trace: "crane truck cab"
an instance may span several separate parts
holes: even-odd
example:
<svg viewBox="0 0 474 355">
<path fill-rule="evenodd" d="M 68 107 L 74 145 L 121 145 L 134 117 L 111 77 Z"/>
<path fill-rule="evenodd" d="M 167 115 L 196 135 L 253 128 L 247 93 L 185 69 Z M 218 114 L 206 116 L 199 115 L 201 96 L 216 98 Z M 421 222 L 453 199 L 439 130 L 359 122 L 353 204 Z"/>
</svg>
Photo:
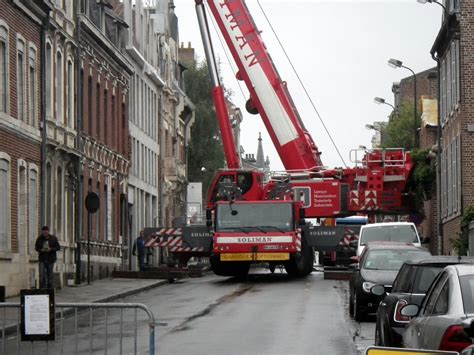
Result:
<svg viewBox="0 0 474 355">
<path fill-rule="evenodd" d="M 222 276 L 243 276 L 247 274 L 251 263 L 265 262 L 283 265 L 290 276 L 304 276 L 312 273 L 314 254 L 312 248 L 308 246 L 302 237 L 301 228 L 304 224 L 304 220 L 300 202 L 278 200 L 249 202 L 241 201 L 219 201 L 215 203 L 214 216 L 213 250 L 209 260 L 214 272 Z"/>
<path fill-rule="evenodd" d="M 421 242 L 415 224 L 410 222 L 390 222 L 388 223 L 378 223 L 368 224 L 361 227 L 358 241 L 357 256 L 360 256 L 368 243 L 376 241 L 382 241 L 399 242 L 410 243 L 421 248 Z"/>
</svg>

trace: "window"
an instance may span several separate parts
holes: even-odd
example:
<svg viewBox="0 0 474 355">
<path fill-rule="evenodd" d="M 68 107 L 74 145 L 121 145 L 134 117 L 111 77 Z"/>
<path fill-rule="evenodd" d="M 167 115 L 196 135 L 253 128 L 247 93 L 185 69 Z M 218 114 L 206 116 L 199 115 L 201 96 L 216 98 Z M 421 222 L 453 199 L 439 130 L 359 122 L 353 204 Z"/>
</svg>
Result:
<svg viewBox="0 0 474 355">
<path fill-rule="evenodd" d="M 448 305 L 449 297 L 449 281 L 447 281 L 441 290 L 432 310 L 432 314 L 436 314 L 438 315 L 447 313 L 449 304 Z"/>
<path fill-rule="evenodd" d="M 52 178 L 53 180 L 52 173 L 52 168 L 50 163 L 48 162 L 46 166 L 46 194 L 45 199 L 46 197 L 46 223 L 48 226 L 52 226 Z"/>
<path fill-rule="evenodd" d="M 109 140 L 109 136 L 110 134 L 106 128 L 109 124 L 108 119 L 109 112 L 108 101 L 108 89 L 104 90 L 104 108 L 103 113 L 104 119 L 103 117 L 104 123 L 104 142 L 107 146 L 108 145 L 110 144 Z"/>
<path fill-rule="evenodd" d="M 104 191 L 103 189 L 104 195 L 103 193 L 104 208 L 103 219 L 104 217 L 103 224 L 104 240 L 109 240 L 109 202 L 108 185 L 104 183 Z"/>
<path fill-rule="evenodd" d="M 110 192 L 111 198 L 111 203 L 110 207 L 111 211 L 110 216 L 111 214 L 111 222 L 110 220 L 111 226 L 111 234 L 109 238 L 109 240 L 113 241 L 116 235 L 116 222 L 115 224 L 116 218 L 116 199 L 115 190 L 113 189 L 111 189 L 111 194 Z"/>
<path fill-rule="evenodd" d="M 17 103 L 17 118 L 22 121 L 26 120 L 25 110 L 25 106 L 26 102 L 25 103 L 26 92 L 25 88 L 26 84 L 25 79 L 25 44 L 20 38 L 17 42 Z"/>
<path fill-rule="evenodd" d="M 62 230 L 63 210 L 63 190 L 64 192 L 63 183 L 63 176 L 61 167 L 58 167 L 56 177 L 56 213 L 56 233 L 58 234 L 58 238 L 62 236 Z"/>
<path fill-rule="evenodd" d="M 458 106 L 461 97 L 460 88 L 460 42 L 456 39 L 451 42 L 447 49 L 441 62 L 441 66 L 440 70 L 441 74 L 441 100 L 440 104 L 441 108 L 441 121 L 443 126 L 447 123 L 450 117 Z"/>
<path fill-rule="evenodd" d="M 9 229 L 10 219 L 8 214 L 10 201 L 9 190 L 9 161 L 5 159 L 0 158 L 0 204 L 3 208 L 0 208 L 0 252 L 5 252 L 9 251 Z"/>
<path fill-rule="evenodd" d="M 56 83 L 56 117 L 58 122 L 64 123 L 64 105 L 63 101 L 64 97 L 64 91 L 63 68 L 63 61 L 62 54 L 59 50 L 56 55 L 56 71 L 55 75 Z"/>
<path fill-rule="evenodd" d="M 111 100 L 111 119 L 112 127 L 117 127 L 116 125 L 118 121 L 116 115 L 116 98 L 114 94 L 113 93 Z M 111 130 L 112 142 L 112 147 L 115 148 L 117 147 L 117 139 L 116 139 L 118 132 L 118 128 L 117 130 L 116 128 Z"/>
<path fill-rule="evenodd" d="M 92 78 L 90 75 L 88 78 L 88 94 L 87 92 L 88 98 L 88 131 L 89 135 L 92 135 L 93 125 L 93 115 L 92 110 L 93 112 L 92 105 L 92 99 L 93 95 L 92 88 Z"/>
<path fill-rule="evenodd" d="M 71 60 L 68 60 L 67 71 L 67 107 L 68 111 L 67 112 L 67 122 L 69 127 L 73 129 L 75 129 L 74 108 L 74 71 L 73 64 Z"/>
<path fill-rule="evenodd" d="M 26 254 L 27 243 L 26 241 L 28 233 L 27 230 L 28 223 L 27 216 L 28 213 L 27 208 L 27 173 L 26 162 L 20 159 L 18 162 L 18 177 L 17 184 L 18 182 L 17 191 L 18 200 L 17 203 L 17 210 L 18 242 L 18 250 L 21 256 Z"/>
<path fill-rule="evenodd" d="M 451 218 L 457 216 L 461 211 L 461 165 L 460 158 L 461 160 L 460 147 L 460 135 L 454 137 L 449 141 L 447 141 L 441 154 L 441 168 L 442 172 L 441 179 L 441 207 L 442 217 L 445 219 Z"/>
<path fill-rule="evenodd" d="M 398 274 L 396 279 L 393 284 L 392 292 L 401 293 L 407 293 L 411 292 L 415 274 L 415 267 L 406 264 L 403 265 Z"/>
<path fill-rule="evenodd" d="M 102 210 L 100 207 L 99 210 L 94 214 L 96 219 L 96 239 L 99 240 L 100 238 L 100 234 L 101 230 L 100 227 L 100 222 Z M 99 197 L 99 199 L 100 199 L 104 198 L 101 195 L 100 182 L 97 182 L 96 187 L 96 192 Z"/>
<path fill-rule="evenodd" d="M 433 281 L 443 269 L 444 265 L 435 266 L 431 266 L 421 266 L 417 268 L 415 284 L 414 285 L 413 293 L 423 294 L 427 292 Z"/>
<path fill-rule="evenodd" d="M 46 60 L 45 66 L 46 94 L 46 113 L 48 117 L 52 117 L 53 106 L 52 102 L 52 48 L 49 42 L 46 45 L 46 56 L 45 54 Z"/>
<path fill-rule="evenodd" d="M 36 170 L 30 170 L 29 175 L 29 187 L 28 204 L 29 216 L 28 214 L 29 234 L 30 239 L 29 242 L 29 254 L 31 255 L 35 252 L 34 245 L 36 235 L 38 231 L 38 217 L 37 213 L 38 209 L 38 174 Z"/>
<path fill-rule="evenodd" d="M 37 109 L 36 86 L 37 81 L 36 78 L 36 50 L 30 46 L 29 51 L 29 103 L 30 101 L 29 110 L 29 122 L 32 126 L 36 126 L 37 116 Z"/>
<path fill-rule="evenodd" d="M 432 289 L 431 287 L 431 292 L 425 297 L 424 304 L 424 308 L 423 315 L 430 315 L 435 314 L 435 309 L 441 308 L 441 304 L 437 305 L 438 298 L 448 282 L 448 274 L 445 272 L 435 280 L 436 283 Z"/>
<path fill-rule="evenodd" d="M 96 124 L 96 138 L 99 142 L 101 137 L 100 138 L 101 133 L 100 124 L 101 119 L 100 118 L 100 104 L 101 106 L 100 99 L 100 94 L 101 92 L 100 83 L 97 83 L 96 86 L 96 118 L 95 116 Z"/>
<path fill-rule="evenodd" d="M 0 24 L 0 112 L 8 113 L 8 85 L 7 81 L 9 77 L 8 72 L 8 29 Z"/>
</svg>

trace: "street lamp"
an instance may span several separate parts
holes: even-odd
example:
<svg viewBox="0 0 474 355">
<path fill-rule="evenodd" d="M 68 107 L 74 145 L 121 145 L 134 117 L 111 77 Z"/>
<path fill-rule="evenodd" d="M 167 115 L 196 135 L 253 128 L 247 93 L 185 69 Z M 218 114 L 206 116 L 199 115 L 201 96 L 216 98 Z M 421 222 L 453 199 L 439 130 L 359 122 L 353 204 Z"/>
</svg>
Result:
<svg viewBox="0 0 474 355">
<path fill-rule="evenodd" d="M 367 124 L 366 123 L 365 128 L 369 130 L 373 130 L 376 132 L 372 138 L 372 144 L 374 148 L 378 147 L 382 144 L 383 140 L 382 139 L 383 127 L 379 124 L 377 125 L 371 124 Z"/>
<path fill-rule="evenodd" d="M 374 100 L 375 103 L 378 104 L 384 104 L 389 106 L 393 108 L 394 111 L 396 111 L 395 106 L 387 102 L 386 101 L 384 98 L 379 97 L 375 97 Z"/>
<path fill-rule="evenodd" d="M 404 66 L 402 61 L 395 59 L 392 58 L 388 60 L 389 67 L 390 66 L 394 68 L 403 68 L 409 70 L 412 74 L 413 78 L 414 92 L 414 138 L 415 136 L 414 144 L 414 148 L 418 147 L 417 140 L 418 142 L 417 121 L 417 93 L 416 76 L 415 72 L 410 68 L 406 66 Z"/>
<path fill-rule="evenodd" d="M 419 3 L 424 4 L 429 3 L 433 3 L 437 4 L 442 7 L 447 15 L 449 15 L 449 12 L 445 5 L 436 0 L 417 0 Z"/>
</svg>

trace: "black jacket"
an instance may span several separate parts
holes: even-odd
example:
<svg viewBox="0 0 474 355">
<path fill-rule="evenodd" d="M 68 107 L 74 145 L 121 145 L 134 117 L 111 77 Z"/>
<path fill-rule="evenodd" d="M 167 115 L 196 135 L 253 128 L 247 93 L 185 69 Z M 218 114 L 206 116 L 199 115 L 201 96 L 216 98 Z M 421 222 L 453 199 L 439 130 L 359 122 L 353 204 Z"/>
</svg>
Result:
<svg viewBox="0 0 474 355">
<path fill-rule="evenodd" d="M 50 235 L 47 240 L 42 234 L 37 239 L 35 245 L 35 249 L 39 254 L 39 262 L 45 262 L 54 263 L 57 259 L 56 255 L 56 251 L 60 251 L 60 245 L 57 239 L 54 235 Z M 46 241 L 51 251 L 43 251 L 43 247 Z"/>
</svg>

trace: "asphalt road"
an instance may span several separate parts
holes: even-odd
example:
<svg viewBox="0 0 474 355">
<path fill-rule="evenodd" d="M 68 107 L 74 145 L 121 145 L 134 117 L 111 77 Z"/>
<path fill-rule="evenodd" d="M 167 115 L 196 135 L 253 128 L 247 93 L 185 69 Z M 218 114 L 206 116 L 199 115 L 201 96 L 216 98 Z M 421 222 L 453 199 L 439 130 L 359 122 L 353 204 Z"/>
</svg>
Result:
<svg viewBox="0 0 474 355">
<path fill-rule="evenodd" d="M 373 344 L 373 333 L 374 324 L 370 318 L 364 323 L 356 323 L 349 318 L 347 307 L 348 295 L 347 282 L 324 280 L 322 273 L 315 273 L 304 279 L 290 280 L 285 273 L 269 274 L 267 270 L 257 274 L 252 274 L 246 282 L 213 276 L 188 280 L 182 283 L 164 286 L 129 298 L 134 301 L 146 303 L 153 311 L 159 323 L 166 324 L 157 328 L 157 349 L 160 354 L 356 354 L 357 350 Z"/>
<path fill-rule="evenodd" d="M 205 277 L 189 279 L 160 287 L 116 301 L 145 303 L 153 312 L 156 318 L 156 354 L 361 354 L 366 347 L 373 344 L 374 322 L 370 317 L 367 322 L 357 323 L 350 319 L 347 308 L 348 296 L 348 282 L 324 280 L 322 273 L 317 272 L 304 279 L 289 279 L 285 273 L 271 274 L 264 269 L 258 274 L 253 274 L 244 282 L 231 278 L 224 278 L 211 275 Z M 93 312 L 93 331 L 89 329 L 90 315 L 87 311 L 79 316 L 79 353 L 88 352 L 90 347 L 96 353 L 104 354 L 105 336 L 104 311 Z M 117 336 L 120 326 L 120 311 L 107 313 L 108 354 L 119 354 L 120 345 Z M 123 354 L 133 353 L 135 317 L 133 312 L 122 313 L 122 326 L 126 333 L 122 345 Z M 147 318 L 139 311 L 137 316 L 138 336 L 137 347 L 140 354 L 147 354 L 148 335 Z M 62 326 L 65 336 L 62 346 L 66 354 L 75 352 L 74 319 L 67 319 Z M 50 345 L 50 354 L 60 353 L 60 342 Z M 45 353 L 45 348 L 38 346 L 35 353 Z M 13 344 L 16 339 L 9 339 Z"/>
</svg>

